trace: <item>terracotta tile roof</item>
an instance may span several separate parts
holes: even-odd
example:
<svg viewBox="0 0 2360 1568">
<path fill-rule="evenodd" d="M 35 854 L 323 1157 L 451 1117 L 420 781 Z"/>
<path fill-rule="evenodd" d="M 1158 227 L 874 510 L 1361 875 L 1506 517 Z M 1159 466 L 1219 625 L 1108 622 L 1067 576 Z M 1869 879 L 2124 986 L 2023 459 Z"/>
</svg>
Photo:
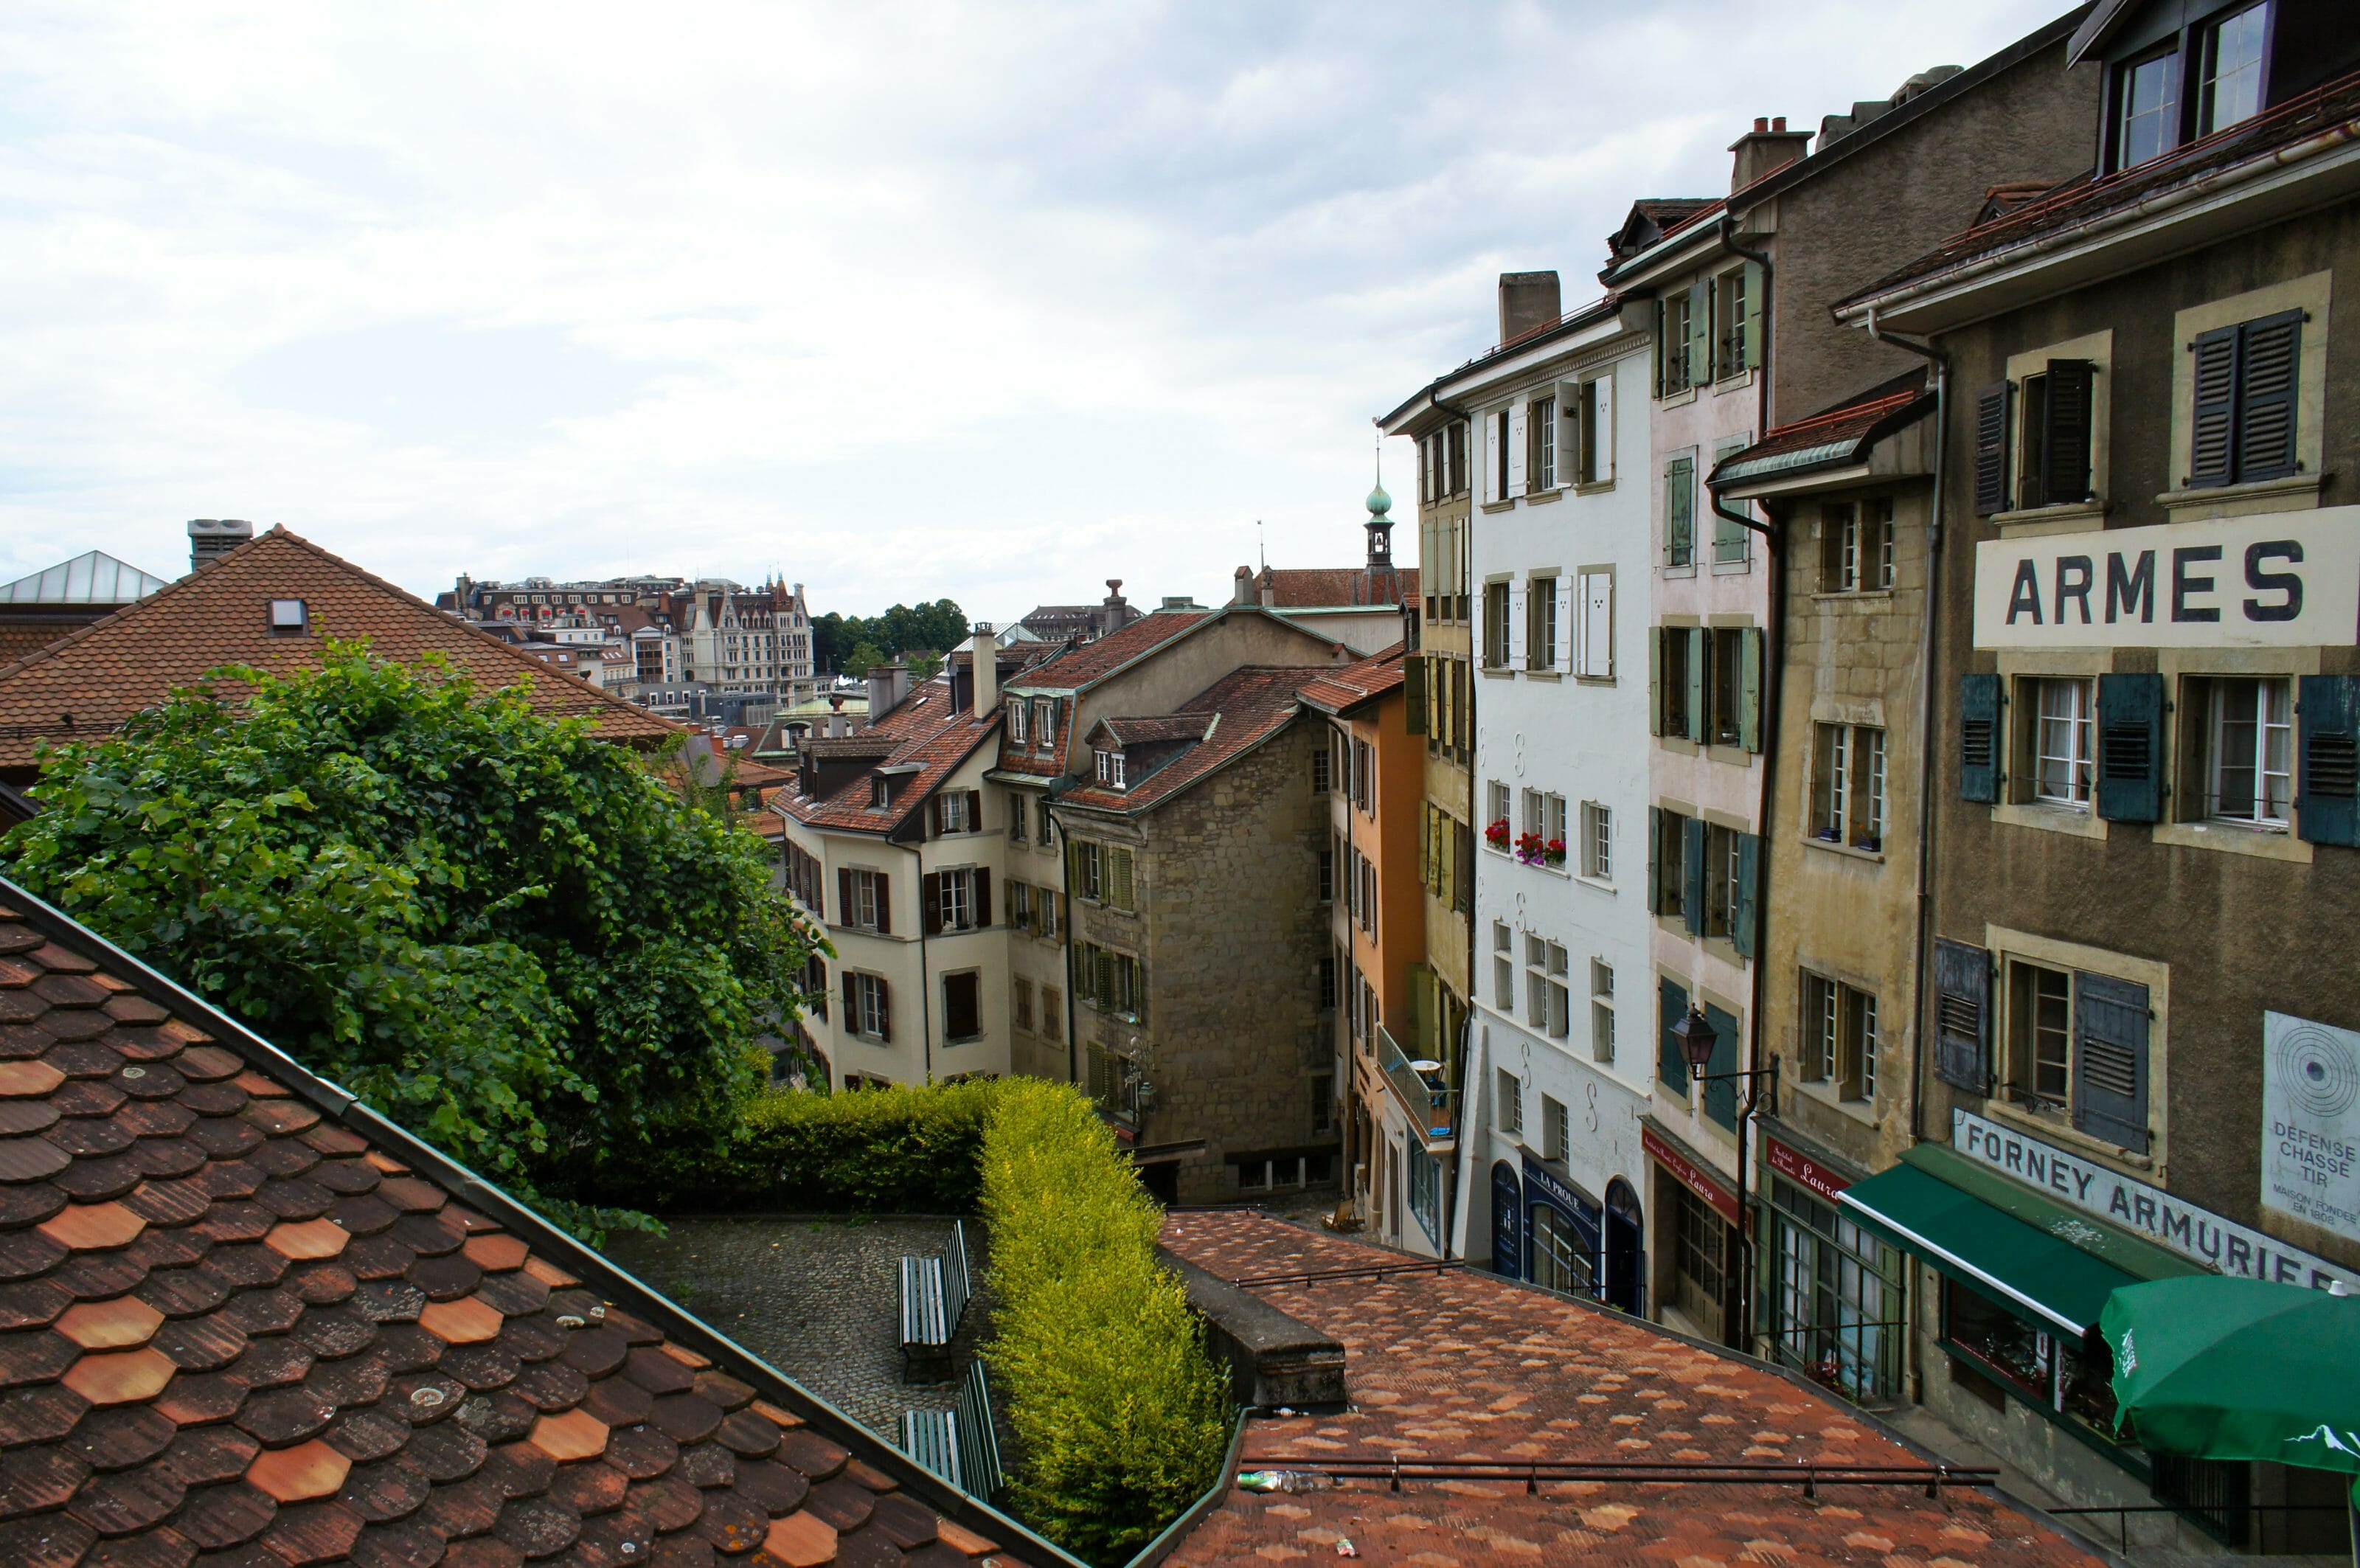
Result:
<svg viewBox="0 0 2360 1568">
<path fill-rule="evenodd" d="M 1093 737 L 1103 731 L 1119 746 L 1165 741 L 1202 740 L 1210 720 L 1209 716 L 1199 714 L 1126 717 L 1101 719 L 1093 729 Z"/>
<path fill-rule="evenodd" d="M 840 1564 L 1071 1562 L 1002 1518 L 962 1497 L 832 1409 L 497 1190 L 299 1067 L 222 1014 L 0 881 L 0 1443 L 7 1452 L 0 1539 L 14 1559 L 43 1568 L 494 1568 Z"/>
<path fill-rule="evenodd" d="M 2157 159 L 2100 178 L 2084 175 L 2055 186 L 2046 196 L 2011 207 L 1999 216 L 1972 226 L 1836 304 L 1838 310 L 1905 284 L 2115 213 L 2172 189 L 2218 179 L 2225 170 L 2274 159 L 2298 143 L 2340 129 L 2360 129 L 2360 71 L 2335 79 L 2245 122 L 2183 146 Z"/>
<path fill-rule="evenodd" d="M 93 623 L 91 615 L 63 616 L 0 614 L 0 664 L 16 662 L 67 636 L 79 628 Z"/>
<path fill-rule="evenodd" d="M 949 680 L 939 675 L 919 686 L 876 724 L 842 738 L 807 741 L 804 747 L 815 756 L 847 756 L 873 762 L 878 768 L 916 767 L 914 773 L 895 775 L 890 806 L 881 811 L 871 806 L 873 773 L 867 773 L 817 799 L 786 788 L 773 797 L 774 808 L 811 827 L 885 835 L 904 825 L 951 773 L 998 731 L 1003 710 L 998 707 L 979 717 L 965 709 L 951 709 Z"/>
<path fill-rule="evenodd" d="M 1141 812 L 1183 791 L 1273 735 L 1299 712 L 1298 691 L 1330 671 L 1321 667 L 1243 666 L 1175 709 L 1177 716 L 1203 716 L 1213 720 L 1206 738 L 1122 791 L 1087 781 L 1057 797 L 1060 803 L 1115 812 Z"/>
<path fill-rule="evenodd" d="M 1338 669 L 1321 672 L 1319 678 L 1303 686 L 1300 695 L 1306 704 L 1334 715 L 1401 688 L 1405 682 L 1405 643 L 1397 645 Z"/>
<path fill-rule="evenodd" d="M 1273 591 L 1273 609 L 1293 609 L 1390 606 L 1415 600 L 1417 596 L 1417 569 L 1413 567 L 1374 572 L 1360 566 L 1342 568 L 1288 569 L 1269 567 L 1257 581 L 1268 581 Z"/>
<path fill-rule="evenodd" d="M 1009 684 L 1011 689 L 1068 693 L 1079 691 L 1142 655 L 1206 622 L 1219 612 L 1210 611 L 1158 611 L 1147 615 L 1119 630 L 1090 642 L 1081 644 L 1027 670 Z"/>
<path fill-rule="evenodd" d="M 1918 1465 L 1927 1462 L 1845 1404 L 1757 1365 L 1675 1338 L 1636 1320 L 1465 1267 L 1448 1272 L 1253 1288 L 1256 1295 L 1344 1343 L 1350 1409 L 1340 1414 L 1250 1420 L 1238 1467 L 1256 1469 L 1264 1456 L 1349 1453 L 1424 1458 L 1784 1461 Z M 2095 1568 L 2102 1560 L 2051 1525 L 1983 1490 L 1950 1488 L 1938 1502 L 1902 1486 L 1827 1487 L 1811 1502 L 1796 1488 L 1720 1484 L 1544 1483 L 1528 1497 L 1523 1481 L 1404 1480 L 1395 1493 L 1381 1479 L 1306 1493 L 1255 1495 L 1237 1489 L 1189 1530 L 1165 1561 L 1176 1568 L 1336 1555 L 1335 1538 L 1348 1535 L 1364 1560 L 1448 1567 L 1503 1563 L 1887 1564 L 1939 1563 L 1953 1568 Z M 1397 1261 L 1402 1255 L 1240 1210 L 1170 1215 L 1163 1239 L 1175 1252 L 1226 1278 Z"/>
<path fill-rule="evenodd" d="M 578 680 L 561 678 L 531 655 L 468 628 L 430 605 L 282 528 L 274 528 L 170 586 L 6 666 L 0 666 L 0 767 L 30 765 L 38 741 L 103 735 L 223 663 L 243 663 L 279 672 L 318 667 L 328 639 L 367 639 L 376 655 L 409 664 L 435 652 L 488 689 L 530 678 L 530 706 L 551 718 L 588 717 L 603 738 L 655 742 L 679 732 L 679 728 Z M 269 600 L 299 598 L 306 603 L 312 630 L 301 637 L 272 637 L 267 628 Z"/>
<path fill-rule="evenodd" d="M 1926 369 L 1912 369 L 1812 415 L 1772 429 L 1764 439 L 1719 461 L 1709 477 L 1709 482 L 1727 482 L 1731 477 L 1759 477 L 1819 465 L 1857 460 L 1862 448 L 1903 424 L 1931 411 L 1934 400 Z"/>
</svg>

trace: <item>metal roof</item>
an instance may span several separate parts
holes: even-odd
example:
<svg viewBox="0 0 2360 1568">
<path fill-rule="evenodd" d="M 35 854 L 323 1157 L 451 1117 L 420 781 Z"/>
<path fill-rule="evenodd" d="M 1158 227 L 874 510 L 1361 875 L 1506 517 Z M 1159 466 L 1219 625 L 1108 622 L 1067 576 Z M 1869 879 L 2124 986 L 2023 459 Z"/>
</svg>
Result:
<svg viewBox="0 0 2360 1568">
<path fill-rule="evenodd" d="M 99 551 L 93 550 L 0 587 L 0 602 L 21 604 L 128 604 L 166 587 L 168 582 Z"/>
</svg>

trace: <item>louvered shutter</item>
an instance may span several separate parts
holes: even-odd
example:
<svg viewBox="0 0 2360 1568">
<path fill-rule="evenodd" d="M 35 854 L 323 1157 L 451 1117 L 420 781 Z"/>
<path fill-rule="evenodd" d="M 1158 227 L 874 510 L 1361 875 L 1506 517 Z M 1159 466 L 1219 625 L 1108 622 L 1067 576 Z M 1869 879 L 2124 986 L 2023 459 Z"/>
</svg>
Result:
<svg viewBox="0 0 2360 1568">
<path fill-rule="evenodd" d="M 1758 924 L 1760 917 L 1759 883 L 1761 872 L 1761 839 L 1754 835 L 1742 835 L 1739 839 L 1739 875 L 1736 905 L 1732 920 L 1732 942 L 1741 956 L 1751 958 L 1758 951 Z"/>
<path fill-rule="evenodd" d="M 2148 1148 L 2148 1040 L 2150 1017 L 2147 987 L 2103 976 L 2077 971 L 2074 977 L 2073 1127 L 2137 1154 Z"/>
<path fill-rule="evenodd" d="M 923 873 L 921 879 L 921 914 L 923 933 L 929 936 L 939 935 L 943 929 L 941 905 L 941 890 L 942 877 L 940 873 Z"/>
<path fill-rule="evenodd" d="M 1666 335 L 1666 308 L 1665 300 L 1659 296 L 1653 302 L 1655 356 L 1654 370 L 1654 395 L 1660 400 L 1667 391 L 1666 370 L 1675 351 Z"/>
<path fill-rule="evenodd" d="M 1692 285 L 1688 292 L 1688 379 L 1690 386 L 1701 386 L 1711 380 L 1712 280 L 1705 278 Z"/>
<path fill-rule="evenodd" d="M 1740 737 L 1743 749 L 1753 753 L 1762 750 L 1765 645 L 1765 634 L 1761 628 L 1743 628 L 1738 639 L 1740 652 Z"/>
<path fill-rule="evenodd" d="M 858 1033 L 861 1023 L 857 1008 L 857 990 L 855 975 L 849 971 L 844 971 L 839 974 L 843 1005 L 842 1020 L 844 1027 L 848 1031 Z"/>
<path fill-rule="evenodd" d="M 989 927 L 993 924 L 990 883 L 990 874 L 988 869 L 979 868 L 972 872 L 975 906 L 975 923 L 978 927 Z"/>
<path fill-rule="evenodd" d="M 1527 651 L 1527 590 L 1524 584 L 1511 584 L 1507 596 L 1506 629 L 1508 632 L 1509 667 L 1519 669 L 1524 668 Z"/>
<path fill-rule="evenodd" d="M 1651 627 L 1647 629 L 1650 733 L 1658 737 L 1666 733 L 1665 714 L 1665 693 L 1663 676 L 1663 645 L 1665 637 L 1673 634 L 1672 629 Z"/>
<path fill-rule="evenodd" d="M 1666 509 L 1667 554 L 1669 565 L 1681 565 L 1694 564 L 1694 460 L 1685 456 L 1672 460 L 1666 470 Z"/>
<path fill-rule="evenodd" d="M 2239 351 L 2236 458 L 2236 479 L 2241 482 L 2285 477 L 2297 473 L 2296 435 L 2301 312 L 2293 310 L 2244 323 Z"/>
<path fill-rule="evenodd" d="M 876 992 L 878 1001 L 877 1033 L 880 1039 L 890 1044 L 892 1037 L 890 983 L 880 978 L 876 982 Z"/>
<path fill-rule="evenodd" d="M 838 905 L 840 924 L 848 927 L 857 924 L 853 893 L 852 873 L 848 869 L 840 869 L 838 874 Z"/>
<path fill-rule="evenodd" d="M 1714 1031 L 1714 1049 L 1707 1066 L 1707 1075 L 1714 1080 L 1704 1086 L 1703 1109 L 1710 1119 L 1732 1132 L 1736 1129 L 1738 1084 L 1732 1075 L 1738 1070 L 1741 1026 L 1737 1018 L 1707 1002 L 1702 1008 L 1706 1020 Z"/>
<path fill-rule="evenodd" d="M 949 1040 L 973 1039 L 980 1036 L 979 977 L 974 970 L 945 975 L 943 981 L 945 1010 L 945 1037 Z"/>
<path fill-rule="evenodd" d="M 1991 1040 L 1990 1000 L 1992 964 L 1987 949 L 1945 938 L 1937 938 L 1933 956 L 1935 1059 L 1936 1076 L 1955 1087 L 1979 1096 L 1988 1093 L 1990 1084 Z"/>
<path fill-rule="evenodd" d="M 1661 979 L 1659 982 L 1659 1025 L 1658 1079 L 1668 1088 L 1677 1092 L 1686 1092 L 1688 1082 L 1688 1069 L 1673 1030 L 1687 1014 L 1688 994 L 1684 988 L 1669 979 Z"/>
<path fill-rule="evenodd" d="M 1117 907 L 1127 911 L 1135 908 L 1133 887 L 1133 854 L 1130 849 L 1113 849 L 1109 853 L 1111 886 L 1109 893 L 1109 902 Z"/>
<path fill-rule="evenodd" d="M 2001 696 L 2000 677 L 1994 674 L 1967 674 L 1961 675 L 1960 794 L 1963 800 L 1994 804 L 2000 799 L 2002 727 L 2000 718 Z"/>
<path fill-rule="evenodd" d="M 2076 502 L 2090 499 L 2095 366 L 2085 360 L 2049 360 L 2047 365 L 2046 427 L 2042 436 L 2043 499 L 2046 503 Z"/>
<path fill-rule="evenodd" d="M 2164 678 L 2158 674 L 2103 674 L 2097 677 L 2098 770 L 2095 809 L 2102 818 L 2132 822 L 2160 821 L 2163 795 L 2163 723 L 2165 702 Z"/>
<path fill-rule="evenodd" d="M 890 935 L 891 930 L 890 878 L 885 872 L 874 873 L 877 921 L 876 929 L 881 934 Z"/>
<path fill-rule="evenodd" d="M 1978 516 L 1987 516 L 2008 510 L 2008 479 L 2007 428 L 2010 384 L 2003 380 L 1978 390 L 1974 402 L 1974 466 L 1975 509 Z"/>
<path fill-rule="evenodd" d="M 1576 615 L 1574 598 L 1574 577 L 1561 574 L 1552 585 L 1556 598 L 1553 658 L 1552 668 L 1562 673 L 1570 673 L 1573 668 L 1573 641 Z"/>
<path fill-rule="evenodd" d="M 1744 295 L 1743 347 L 1746 367 L 1759 368 L 1763 364 L 1762 325 L 1765 290 L 1763 269 L 1760 263 L 1749 260 L 1744 264 L 1743 278 Z"/>
<path fill-rule="evenodd" d="M 1664 815 L 1660 807 L 1650 806 L 1648 810 L 1646 907 L 1651 916 L 1662 915 L 1661 881 L 1661 839 Z"/>
<path fill-rule="evenodd" d="M 1406 732 L 1413 735 L 1424 735 L 1427 730 L 1426 709 L 1427 697 L 1426 665 L 1423 655 L 1410 654 L 1404 659 L 1404 718 Z"/>
<path fill-rule="evenodd" d="M 2193 344 L 2193 401 L 2190 473 L 2182 481 L 2189 488 L 2221 486 L 2233 482 L 2235 464 L 2237 366 L 2240 329 L 2234 326 L 2201 333 Z"/>
<path fill-rule="evenodd" d="M 1682 861 L 1684 917 L 1687 930 L 1692 935 L 1702 935 L 1704 922 L 1706 875 L 1706 824 L 1699 818 L 1685 818 L 1682 822 Z"/>
<path fill-rule="evenodd" d="M 2298 693 L 2299 774 L 2296 810 L 2299 835 L 2304 841 L 2360 847 L 2360 677 L 2343 675 L 2309 675 L 2300 678 Z"/>
<path fill-rule="evenodd" d="M 1711 640 L 1710 630 L 1701 627 L 1685 628 L 1688 645 L 1685 737 L 1692 741 L 1702 743 L 1706 739 L 1704 694 L 1708 652 Z"/>
</svg>

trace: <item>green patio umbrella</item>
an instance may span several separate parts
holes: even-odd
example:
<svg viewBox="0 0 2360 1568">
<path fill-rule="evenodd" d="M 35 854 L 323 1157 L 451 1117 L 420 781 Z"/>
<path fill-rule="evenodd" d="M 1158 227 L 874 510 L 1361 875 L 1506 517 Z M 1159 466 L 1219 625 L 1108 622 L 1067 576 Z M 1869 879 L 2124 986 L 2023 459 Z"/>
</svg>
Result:
<svg viewBox="0 0 2360 1568">
<path fill-rule="evenodd" d="M 2150 1450 L 2219 1460 L 2262 1461 L 2360 1475 L 2360 1297 L 2255 1280 L 2204 1275 L 2147 1281 L 2114 1288 L 2103 1308 L 2100 1328 L 2114 1355 L 2117 1423 Z"/>
</svg>

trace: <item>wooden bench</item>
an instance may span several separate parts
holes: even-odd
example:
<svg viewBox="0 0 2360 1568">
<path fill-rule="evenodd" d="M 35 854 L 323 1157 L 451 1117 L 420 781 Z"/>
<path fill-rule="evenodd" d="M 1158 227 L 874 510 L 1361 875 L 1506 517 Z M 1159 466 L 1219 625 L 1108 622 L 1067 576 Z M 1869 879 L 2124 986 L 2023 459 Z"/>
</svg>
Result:
<svg viewBox="0 0 2360 1568">
<path fill-rule="evenodd" d="M 901 1447 L 916 1461 L 967 1493 L 988 1503 L 1004 1483 L 984 1363 L 978 1357 L 950 1411 L 907 1410 L 901 1418 Z"/>
<path fill-rule="evenodd" d="M 946 1379 L 951 1370 L 950 1346 L 956 1334 L 971 1291 L 971 1278 L 962 1222 L 956 1222 L 945 1253 L 939 1257 L 903 1256 L 900 1261 L 900 1320 L 899 1344 L 904 1357 L 904 1382 L 935 1382 Z"/>
</svg>

